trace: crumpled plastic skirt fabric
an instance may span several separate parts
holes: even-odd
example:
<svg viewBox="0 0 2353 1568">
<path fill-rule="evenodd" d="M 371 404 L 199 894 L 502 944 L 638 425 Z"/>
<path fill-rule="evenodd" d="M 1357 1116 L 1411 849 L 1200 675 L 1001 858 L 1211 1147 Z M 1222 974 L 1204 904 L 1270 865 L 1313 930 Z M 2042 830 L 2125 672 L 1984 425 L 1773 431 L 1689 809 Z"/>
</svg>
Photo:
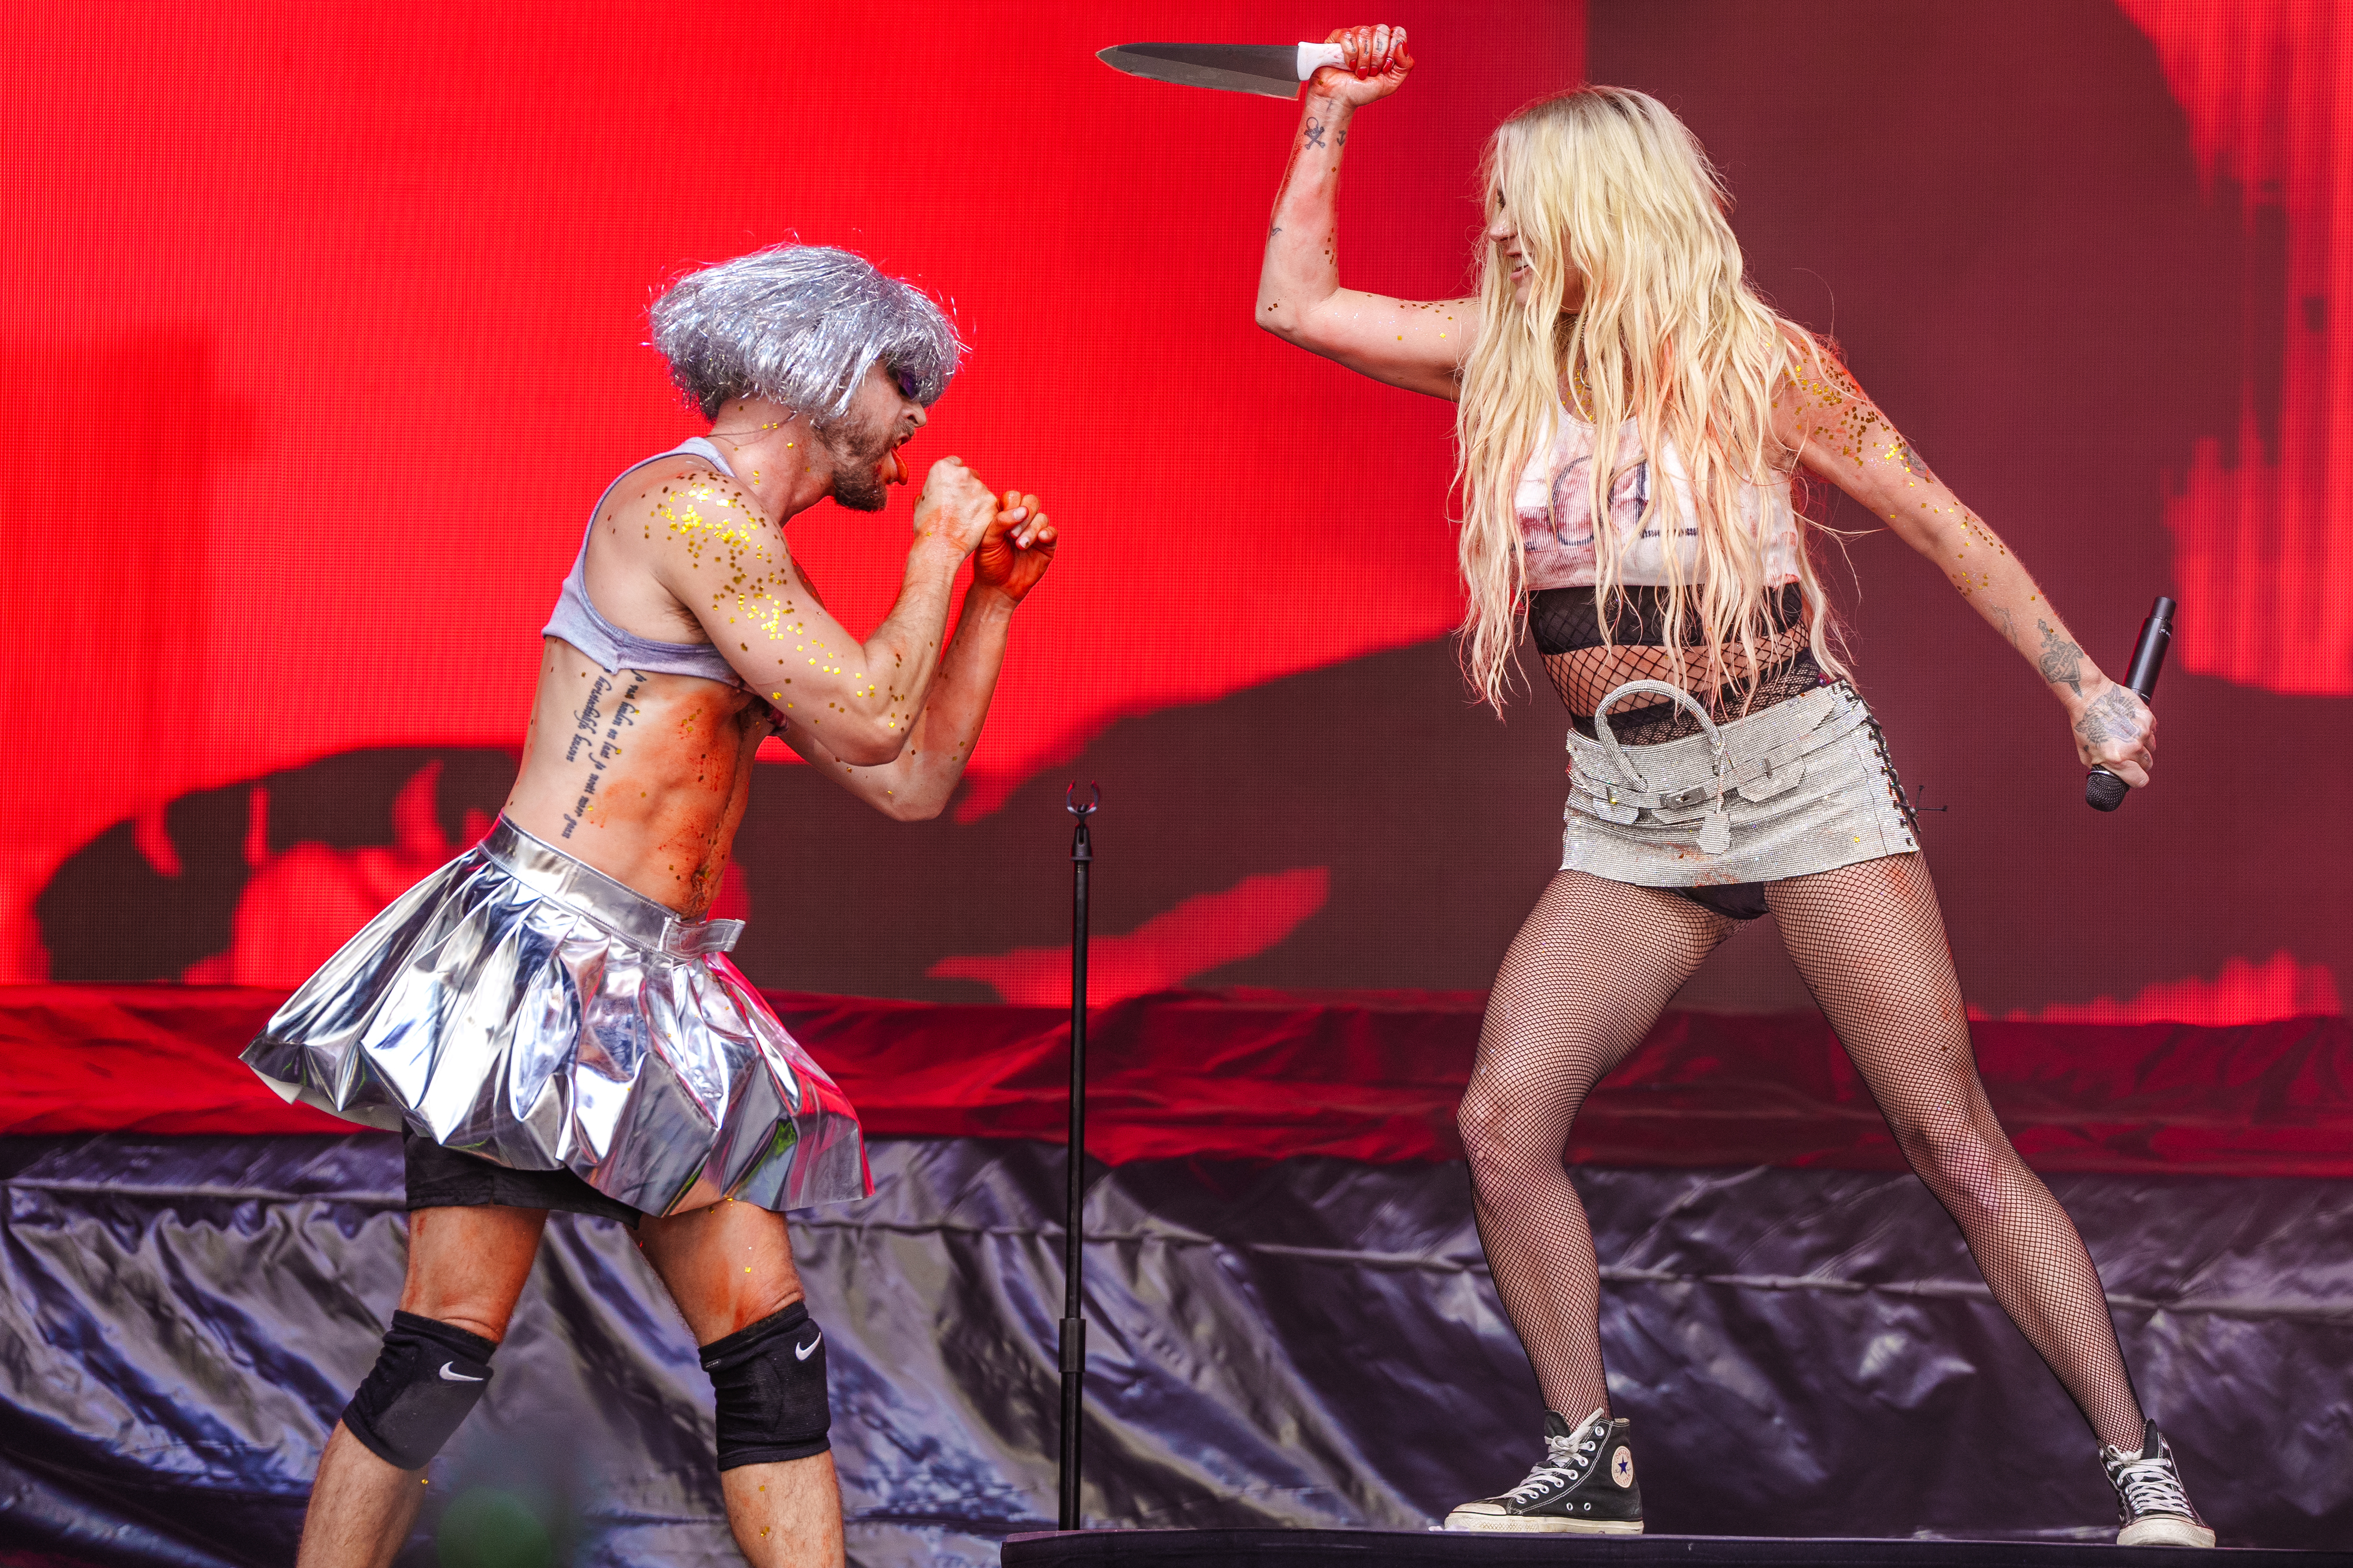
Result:
<svg viewBox="0 0 2353 1568">
<path fill-rule="evenodd" d="M 320 1444 L 374 1353 L 399 1288 L 405 1237 L 398 1140 L 380 1135 L 153 1138 L 0 1139 L 0 1542 L 80 1562 L 196 1568 L 289 1563 Z M 1603 1336 L 1618 1412 L 1631 1416 L 1653 1530 L 1725 1534 L 2090 1537 L 2113 1528 L 2113 1504 L 2080 1417 L 1989 1297 L 1952 1225 L 1909 1175 L 1814 1169 L 1578 1169 L 1604 1266 Z M 1460 1164 L 1373 1165 L 1322 1157 L 1254 1165 L 1146 1160 L 1097 1173 L 1089 1196 L 1086 1514 L 1102 1524 L 1420 1527 L 1453 1503 L 1514 1481 L 1532 1459 L 1537 1395 L 1483 1268 Z M 856 1563 L 993 1564 L 1002 1534 L 1046 1527 L 1053 1510 L 1062 1152 L 1036 1142 L 878 1139 L 874 1197 L 795 1216 L 793 1239 L 832 1366 L 833 1432 Z M 2164 1424 L 2200 1505 L 2228 1543 L 2329 1546 L 2352 1538 L 2353 1182 L 2054 1173 L 2103 1270 L 2140 1392 Z M 425 1525 L 404 1566 L 479 1562 L 483 1531 L 538 1528 L 558 1563 L 736 1564 L 721 1515 L 707 1384 L 690 1337 L 617 1224 L 556 1215 L 483 1403 L 433 1467 Z"/>
<path fill-rule="evenodd" d="M 600 1193 L 649 1214 L 665 1214 L 729 1196 L 779 1211 L 861 1196 L 870 1192 L 858 1120 L 847 1099 L 724 956 L 742 922 L 690 922 L 501 818 L 480 845 L 417 885 L 368 924 L 276 1012 L 243 1059 L 281 1095 L 365 1126 L 410 1130 L 440 1144 L 522 1170 L 571 1170 Z"/>
</svg>

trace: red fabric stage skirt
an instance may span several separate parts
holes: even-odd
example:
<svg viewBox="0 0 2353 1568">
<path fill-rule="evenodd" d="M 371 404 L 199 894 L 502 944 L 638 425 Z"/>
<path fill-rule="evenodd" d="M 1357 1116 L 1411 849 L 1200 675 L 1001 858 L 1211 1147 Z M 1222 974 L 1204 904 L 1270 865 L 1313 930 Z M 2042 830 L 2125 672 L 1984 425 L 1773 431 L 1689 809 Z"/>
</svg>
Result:
<svg viewBox="0 0 2353 1568">
<path fill-rule="evenodd" d="M 1090 1022 L 1090 1152 L 1113 1163 L 1166 1158 L 1266 1159 L 1324 1155 L 1381 1163 L 1460 1158 L 1453 1110 L 1474 1058 L 1482 997 L 1455 994 L 1293 994 L 1176 992 L 1103 1008 Z M 1973 1033 L 1991 1101 L 2028 1161 L 2042 1170 L 2338 1177 L 2353 1175 L 2353 1028 L 2338 1016 L 2226 1027 L 1978 1022 Z M 283 998 L 273 991 L 185 987 L 25 986 L 0 988 L 0 1135 L 111 1131 L 225 1134 L 348 1131 L 347 1124 L 279 1099 L 235 1058 Z M 1670 1013 L 1641 1048 L 1594 1092 L 1577 1122 L 1572 1161 L 1620 1166 L 1805 1165 L 1888 1170 L 1902 1161 L 1873 1106 L 1820 1016 L 1756 1016 Z M 871 1134 L 1060 1140 L 1064 1136 L 1069 1018 L 1061 1009 L 924 1004 L 769 992 L 778 1014 L 844 1088 Z"/>
</svg>

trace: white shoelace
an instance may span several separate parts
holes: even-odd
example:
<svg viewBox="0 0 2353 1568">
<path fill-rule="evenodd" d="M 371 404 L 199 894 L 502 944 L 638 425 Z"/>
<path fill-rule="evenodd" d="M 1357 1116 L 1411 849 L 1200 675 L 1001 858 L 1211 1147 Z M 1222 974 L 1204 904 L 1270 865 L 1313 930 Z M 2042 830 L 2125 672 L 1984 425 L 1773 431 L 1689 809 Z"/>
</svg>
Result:
<svg viewBox="0 0 2353 1568">
<path fill-rule="evenodd" d="M 1526 1503 L 1556 1485 L 1573 1484 L 1590 1465 L 1605 1429 L 1590 1420 L 1569 1437 L 1546 1437 L 1547 1460 L 1533 1467 L 1526 1478 L 1505 1495 L 1514 1503 Z"/>
<path fill-rule="evenodd" d="M 2171 1465 L 2163 1456 L 2154 1458 L 2137 1458 L 2121 1463 L 2111 1475 L 2113 1482 L 2133 1514 L 2168 1513 L 2194 1517 L 2194 1510 Z"/>
</svg>

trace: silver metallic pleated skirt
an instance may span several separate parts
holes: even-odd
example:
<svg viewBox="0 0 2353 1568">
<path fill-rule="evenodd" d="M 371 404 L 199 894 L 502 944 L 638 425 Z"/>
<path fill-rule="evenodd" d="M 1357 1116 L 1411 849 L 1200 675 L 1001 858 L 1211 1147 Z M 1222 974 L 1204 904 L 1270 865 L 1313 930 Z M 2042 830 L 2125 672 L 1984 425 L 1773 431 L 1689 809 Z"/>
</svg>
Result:
<svg viewBox="0 0 2353 1568">
<path fill-rule="evenodd" d="M 569 1169 L 599 1192 L 648 1214 L 663 1215 L 726 1196 L 777 1211 L 863 1196 L 871 1191 L 861 1131 L 850 1104 L 724 956 L 743 927 L 733 920 L 691 922 L 501 818 L 483 842 L 416 886 L 372 921 L 280 1007 L 241 1058 L 282 1095 L 366 1126 L 410 1130 L 448 1148 L 521 1170 Z"/>
<path fill-rule="evenodd" d="M 1565 813 L 1563 868 L 1643 887 L 1684 888 L 1774 881 L 1917 849 L 1911 818 L 1874 721 L 1860 697 L 1841 682 L 1718 726 L 1687 693 L 1662 682 L 1638 681 L 1620 687 L 1604 699 L 1596 716 L 1597 738 L 1568 734 L 1570 791 Z M 1651 745 L 1620 746 L 1609 733 L 1608 710 L 1635 691 L 1677 700 L 1700 717 L 1703 733 Z"/>
</svg>

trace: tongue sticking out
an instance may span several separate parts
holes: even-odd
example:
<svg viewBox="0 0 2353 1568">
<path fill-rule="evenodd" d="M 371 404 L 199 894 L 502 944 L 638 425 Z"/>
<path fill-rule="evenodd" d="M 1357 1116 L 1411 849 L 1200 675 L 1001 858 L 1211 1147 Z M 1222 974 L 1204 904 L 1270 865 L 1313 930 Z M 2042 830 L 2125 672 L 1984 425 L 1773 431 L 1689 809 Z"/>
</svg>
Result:
<svg viewBox="0 0 2353 1568">
<path fill-rule="evenodd" d="M 902 484 L 907 482 L 908 474 L 896 448 L 887 449 L 883 458 L 878 464 L 878 472 L 884 484 Z"/>
</svg>

